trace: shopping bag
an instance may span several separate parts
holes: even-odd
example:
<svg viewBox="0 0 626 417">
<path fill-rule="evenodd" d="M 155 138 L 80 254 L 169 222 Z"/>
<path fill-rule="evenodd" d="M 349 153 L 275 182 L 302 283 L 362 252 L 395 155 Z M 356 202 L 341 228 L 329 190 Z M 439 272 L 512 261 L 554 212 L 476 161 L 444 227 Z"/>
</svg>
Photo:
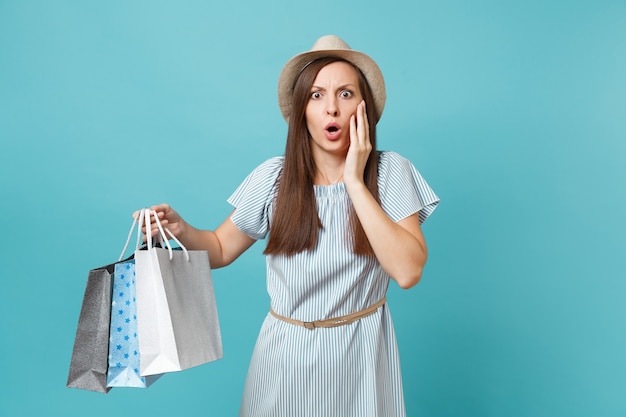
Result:
<svg viewBox="0 0 626 417">
<path fill-rule="evenodd" d="M 170 233 L 166 236 L 157 216 L 156 212 L 145 209 L 144 219 L 146 223 L 146 230 L 150 230 L 150 215 L 154 216 L 164 248 L 153 245 L 150 232 L 146 236 L 146 250 L 135 250 L 137 308 L 140 360 L 140 374 L 144 376 L 183 370 L 222 358 L 222 344 L 217 309 L 207 251 L 188 250 Z M 174 240 L 180 246 L 179 250 L 173 250 L 168 238 Z"/>
<path fill-rule="evenodd" d="M 107 385 L 107 378 L 110 326 L 112 294 L 111 296 L 113 275 L 116 262 L 105 266 L 93 269 L 89 272 L 86 287 L 84 294 L 75 337 L 67 383 L 67 387 L 106 393 L 111 389 Z M 143 219 L 135 219 L 123 250 L 118 260 L 120 263 L 124 256 L 133 231 L 136 225 L 141 224 Z M 140 236 L 140 229 L 138 226 L 137 231 L 138 243 Z M 130 256 L 126 261 L 134 257 Z"/>
<path fill-rule="evenodd" d="M 135 259 L 115 264 L 113 278 L 113 289 L 110 326 L 109 353 L 109 365 L 107 375 L 107 387 L 128 387 L 147 388 L 162 375 L 153 375 L 145 377 L 139 376 L 140 361 L 137 326 L 135 282 Z"/>
<path fill-rule="evenodd" d="M 67 383 L 67 387 L 106 393 L 110 390 L 107 386 L 106 379 L 108 357 L 109 324 L 110 318 L 112 278 L 114 263 L 106 266 L 89 271 L 86 287 L 83 298 L 74 344 Z"/>
</svg>

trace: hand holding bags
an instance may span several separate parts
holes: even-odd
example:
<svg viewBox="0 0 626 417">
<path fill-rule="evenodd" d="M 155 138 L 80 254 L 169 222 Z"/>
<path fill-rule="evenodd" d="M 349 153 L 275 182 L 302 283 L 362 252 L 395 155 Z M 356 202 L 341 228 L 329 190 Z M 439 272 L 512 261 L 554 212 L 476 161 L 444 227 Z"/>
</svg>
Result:
<svg viewBox="0 0 626 417">
<path fill-rule="evenodd" d="M 139 345 L 139 375 L 143 377 L 181 370 L 222 358 L 222 344 L 207 251 L 187 251 L 166 228 L 172 239 L 181 246 L 180 250 L 174 250 L 165 237 L 165 233 L 155 213 L 146 209 L 141 211 L 139 220 L 135 219 L 120 259 L 124 256 L 134 227 L 146 220 L 147 230 L 151 230 L 149 216 L 154 215 L 163 241 L 167 249 L 152 246 L 151 234 L 147 235 L 147 249 L 139 249 L 141 226 L 137 231 L 137 248 L 133 257 L 90 271 L 82 306 L 75 340 L 67 386 L 106 393 L 112 386 L 146 386 L 158 376 L 138 379 L 127 371 L 124 382 L 120 378 L 121 368 L 129 366 L 135 370 L 130 360 L 135 353 L 132 347 L 118 343 L 113 331 L 117 332 L 118 327 L 111 317 L 120 310 L 111 311 L 114 276 L 120 278 L 121 269 L 135 262 L 135 284 L 137 307 L 137 337 Z M 110 342 L 116 351 L 118 344 L 128 351 L 121 356 L 129 362 L 116 361 L 118 352 L 108 351 Z M 113 362 L 107 367 L 108 358 Z M 109 377 L 109 387 L 107 387 L 107 373 Z M 131 317 L 126 315 L 124 322 Z M 110 334 L 111 325 L 115 326 Z M 124 341 L 127 335 L 121 335 Z"/>
<path fill-rule="evenodd" d="M 150 230 L 150 215 L 153 215 L 161 237 L 167 248 L 153 247 L 151 234 L 147 232 L 147 249 L 135 251 L 136 273 L 136 288 L 139 344 L 142 376 L 182 370 L 219 359 L 223 356 L 220 330 L 207 251 L 187 251 L 166 228 L 172 239 L 176 241 L 182 250 L 174 250 L 168 242 L 156 212 L 145 209 L 144 217 L 146 224 L 146 230 Z"/>
</svg>

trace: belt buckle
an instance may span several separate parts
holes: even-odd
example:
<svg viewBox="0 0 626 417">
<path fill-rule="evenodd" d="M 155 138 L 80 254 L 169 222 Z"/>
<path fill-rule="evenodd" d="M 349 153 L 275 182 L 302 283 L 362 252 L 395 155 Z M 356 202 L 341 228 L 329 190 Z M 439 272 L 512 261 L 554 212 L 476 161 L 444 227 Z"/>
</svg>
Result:
<svg viewBox="0 0 626 417">
<path fill-rule="evenodd" d="M 303 327 L 308 328 L 306 329 L 312 330 L 316 328 L 315 323 L 313 322 L 303 322 Z"/>
</svg>

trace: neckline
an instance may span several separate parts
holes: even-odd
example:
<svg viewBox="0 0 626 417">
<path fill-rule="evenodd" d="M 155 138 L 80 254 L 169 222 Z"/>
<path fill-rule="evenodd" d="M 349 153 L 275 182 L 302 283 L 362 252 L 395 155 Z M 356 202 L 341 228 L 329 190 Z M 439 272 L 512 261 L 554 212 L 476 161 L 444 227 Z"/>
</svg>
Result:
<svg viewBox="0 0 626 417">
<path fill-rule="evenodd" d="M 316 196 L 320 197 L 337 195 L 341 195 L 345 194 L 345 182 L 339 182 L 334 184 L 322 185 L 313 185 L 314 191 Z"/>
</svg>

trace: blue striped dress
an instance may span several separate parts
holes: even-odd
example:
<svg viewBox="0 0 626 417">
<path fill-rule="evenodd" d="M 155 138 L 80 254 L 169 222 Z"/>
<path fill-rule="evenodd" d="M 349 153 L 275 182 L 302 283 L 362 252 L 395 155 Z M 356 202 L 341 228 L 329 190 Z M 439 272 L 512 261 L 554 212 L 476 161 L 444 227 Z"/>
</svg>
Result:
<svg viewBox="0 0 626 417">
<path fill-rule="evenodd" d="M 394 417 L 405 416 L 402 382 L 396 338 L 388 305 L 384 304 L 372 315 L 344 326 L 311 330 L 282 321 L 269 314 L 265 317 L 251 360 L 240 409 L 240 417 L 334 417 Z M 351 252 L 348 215 L 351 203 L 343 183 L 314 187 L 319 216 L 324 228 L 320 232 L 316 249 L 291 256 L 267 255 L 267 287 L 272 307 L 278 314 L 304 321 L 327 319 L 356 312 L 374 304 L 385 296 L 390 279 L 374 257 L 358 256 Z M 435 210 L 439 200 L 420 174 L 408 160 L 393 152 L 381 152 L 379 167 L 379 191 L 383 210 L 396 222 L 418 212 L 421 223 Z M 255 239 L 263 239 L 271 229 L 273 202 L 284 157 L 275 157 L 258 166 L 244 181 L 228 200 L 235 208 L 232 219 L 238 228 Z"/>
</svg>

